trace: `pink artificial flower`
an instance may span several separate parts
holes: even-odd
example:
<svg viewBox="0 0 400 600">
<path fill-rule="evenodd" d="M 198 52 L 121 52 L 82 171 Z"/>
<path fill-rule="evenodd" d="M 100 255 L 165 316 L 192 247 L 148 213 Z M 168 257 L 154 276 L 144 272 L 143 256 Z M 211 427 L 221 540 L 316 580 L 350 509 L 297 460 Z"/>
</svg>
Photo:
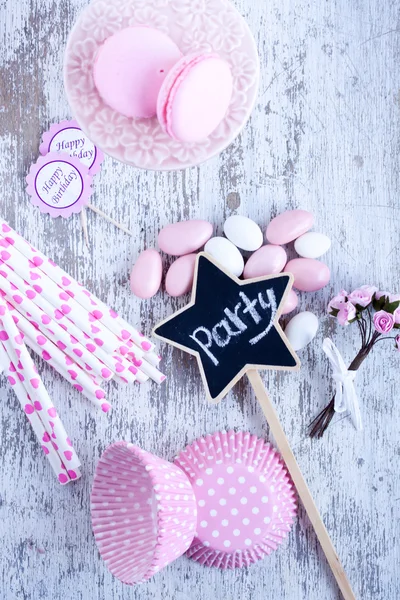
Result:
<svg viewBox="0 0 400 600">
<path fill-rule="evenodd" d="M 376 312 L 373 318 L 374 325 L 377 332 L 384 334 L 388 333 L 394 328 L 395 320 L 394 315 L 387 312 L 383 310 Z"/>
<path fill-rule="evenodd" d="M 355 290 L 349 295 L 348 300 L 355 305 L 358 305 L 364 308 L 366 308 L 371 302 L 374 294 L 377 290 L 376 286 L 364 285 Z"/>
<path fill-rule="evenodd" d="M 340 305 L 339 312 L 337 316 L 338 321 L 340 325 L 344 326 L 348 325 L 350 321 L 356 318 L 356 309 L 353 304 L 349 302 L 345 302 Z"/>
<path fill-rule="evenodd" d="M 328 306 L 328 311 L 332 310 L 330 309 L 335 309 L 340 310 L 341 306 L 346 302 L 346 298 L 348 295 L 347 291 L 343 290 L 341 290 L 338 295 L 335 296 L 330 302 Z"/>
<path fill-rule="evenodd" d="M 395 345 L 398 351 L 400 352 L 400 334 L 396 336 L 395 341 Z"/>
<path fill-rule="evenodd" d="M 394 315 L 395 324 L 400 324 L 400 307 L 399 307 L 394 311 Z"/>
</svg>

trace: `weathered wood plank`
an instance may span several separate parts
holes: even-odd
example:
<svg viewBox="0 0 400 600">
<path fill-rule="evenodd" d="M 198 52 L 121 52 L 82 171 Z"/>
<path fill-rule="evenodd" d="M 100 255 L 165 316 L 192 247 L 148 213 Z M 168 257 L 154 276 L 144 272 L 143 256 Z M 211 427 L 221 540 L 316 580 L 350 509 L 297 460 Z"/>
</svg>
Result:
<svg viewBox="0 0 400 600">
<path fill-rule="evenodd" d="M 23 179 L 37 154 L 41 132 L 54 120 L 69 116 L 61 75 L 63 51 L 69 30 L 85 0 L 6 1 L 0 2 L 0 152 L 1 212 L 23 235 L 149 333 L 153 324 L 182 304 L 159 294 L 152 302 L 140 303 L 129 294 L 128 273 L 139 250 L 154 244 L 159 228 L 170 221 L 192 217 L 209 218 L 221 229 L 225 217 L 235 212 L 250 216 L 265 227 L 272 215 L 287 208 L 302 207 L 316 212 L 317 228 L 331 236 L 334 244 L 326 260 L 332 269 L 332 284 L 321 293 L 302 296 L 301 306 L 322 315 L 329 296 L 337 289 L 370 282 L 395 291 L 399 287 L 398 190 L 400 84 L 398 74 L 400 54 L 398 2 L 377 0 L 320 2 L 316 0 L 234 0 L 255 33 L 263 66 L 260 96 L 249 126 L 226 152 L 199 168 L 172 174 L 139 172 L 108 159 L 96 183 L 95 203 L 125 223 L 136 233 L 133 241 L 94 215 L 88 214 L 92 250 L 85 249 L 77 219 L 53 221 L 29 205 Z M 161 390 L 151 385 L 131 390 L 110 388 L 115 410 L 110 419 L 100 415 L 45 367 L 42 373 L 85 464 L 85 478 L 74 486 L 63 489 L 56 485 L 13 395 L 2 379 L 0 390 L 0 596 L 6 600 L 79 600 L 128 599 L 197 600 L 201 598 L 301 600 L 335 600 L 339 595 L 303 510 L 285 546 L 247 571 L 227 572 L 207 570 L 183 557 L 144 586 L 131 590 L 113 579 L 99 559 L 90 528 L 88 513 L 90 484 L 96 461 L 108 443 L 125 438 L 167 458 L 198 436 L 228 427 L 246 429 L 268 438 L 269 432 L 247 383 L 241 382 L 219 407 L 206 405 L 194 361 L 169 348 L 163 348 L 164 365 L 171 378 Z M 398 357 L 390 347 L 372 355 L 357 380 L 363 392 L 365 431 L 357 436 L 348 421 L 336 423 L 322 442 L 310 442 L 305 433 L 310 418 L 329 397 L 329 368 L 321 353 L 322 337 L 329 332 L 349 359 L 357 346 L 349 332 L 335 331 L 333 324 L 324 318 L 317 341 L 301 355 L 304 365 L 301 373 L 264 376 L 305 475 L 359 598 L 379 600 L 395 600 L 400 597 L 399 515 L 400 497 L 397 385 Z"/>
</svg>

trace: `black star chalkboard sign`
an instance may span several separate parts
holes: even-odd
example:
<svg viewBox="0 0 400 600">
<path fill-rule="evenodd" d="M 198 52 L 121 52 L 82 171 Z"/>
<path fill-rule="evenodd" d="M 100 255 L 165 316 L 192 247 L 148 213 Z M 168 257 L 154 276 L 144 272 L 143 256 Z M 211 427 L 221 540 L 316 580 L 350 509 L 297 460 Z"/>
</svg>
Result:
<svg viewBox="0 0 400 600">
<path fill-rule="evenodd" d="M 154 333 L 157 337 L 197 357 L 204 383 L 209 399 L 215 402 L 219 401 L 247 371 L 257 369 L 274 369 L 297 370 L 300 364 L 298 358 L 292 349 L 278 322 L 286 297 L 292 286 L 293 278 L 291 274 L 284 274 L 243 281 L 229 274 L 208 255 L 201 252 L 197 259 L 191 303 L 164 321 L 155 328 Z"/>
</svg>

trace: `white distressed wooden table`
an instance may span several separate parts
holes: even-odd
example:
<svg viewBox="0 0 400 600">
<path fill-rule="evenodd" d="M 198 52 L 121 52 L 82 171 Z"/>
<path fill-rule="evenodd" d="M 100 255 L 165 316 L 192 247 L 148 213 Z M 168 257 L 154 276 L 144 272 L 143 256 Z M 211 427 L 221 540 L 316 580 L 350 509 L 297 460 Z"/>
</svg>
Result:
<svg viewBox="0 0 400 600">
<path fill-rule="evenodd" d="M 399 291 L 399 205 L 400 61 L 399 4 L 394 0 L 268 0 L 234 0 L 254 32 L 261 56 L 262 76 L 259 98 L 250 123 L 238 140 L 219 157 L 198 168 L 171 174 L 140 172 L 107 158 L 96 184 L 95 204 L 125 223 L 136 233 L 132 240 L 93 214 L 88 215 L 91 240 L 91 250 L 85 248 L 77 218 L 55 221 L 41 214 L 27 202 L 24 179 L 32 161 L 37 159 L 40 135 L 52 121 L 70 116 L 62 85 L 62 60 L 67 34 L 86 0 L 3 0 L 0 4 L 1 107 L 0 118 L 0 212 L 17 230 L 144 330 L 183 304 L 160 294 L 151 302 L 140 302 L 129 293 L 129 271 L 140 250 L 155 244 L 159 228 L 172 221 L 191 218 L 210 219 L 220 233 L 225 217 L 236 213 L 250 216 L 264 227 L 275 213 L 298 206 L 315 212 L 317 229 L 331 236 L 334 245 L 326 259 L 332 270 L 332 282 L 323 292 L 301 296 L 301 309 L 310 309 L 322 318 L 317 340 L 301 354 L 303 368 L 299 374 L 271 374 L 264 376 L 297 457 L 360 600 L 397 600 L 400 596 L 400 490 L 398 373 L 400 356 L 390 347 L 378 347 L 358 376 L 358 386 L 363 396 L 365 431 L 357 435 L 348 420 L 337 419 L 324 440 L 311 442 L 306 435 L 306 424 L 330 396 L 331 381 L 326 359 L 320 354 L 323 336 L 329 333 L 350 360 L 358 344 L 355 332 L 339 330 L 324 316 L 325 304 L 334 291 L 368 282 Z M 246 571 L 224 572 L 204 568 L 184 557 L 144 585 L 133 589 L 122 585 L 109 574 L 99 557 L 90 528 L 89 493 L 96 461 L 107 445 L 119 439 L 129 440 L 168 459 L 200 435 L 231 427 L 247 430 L 269 439 L 269 432 L 248 384 L 243 380 L 220 406 L 207 406 L 194 360 L 164 346 L 162 362 L 170 380 L 162 387 L 109 388 L 115 410 L 110 417 L 99 414 L 62 380 L 43 365 L 43 376 L 83 459 L 84 477 L 79 483 L 63 488 L 57 484 L 15 399 L 3 378 L 0 385 L 0 599 L 4 600 L 189 600 L 218 599 L 333 600 L 340 596 L 303 509 L 284 547 Z"/>
</svg>

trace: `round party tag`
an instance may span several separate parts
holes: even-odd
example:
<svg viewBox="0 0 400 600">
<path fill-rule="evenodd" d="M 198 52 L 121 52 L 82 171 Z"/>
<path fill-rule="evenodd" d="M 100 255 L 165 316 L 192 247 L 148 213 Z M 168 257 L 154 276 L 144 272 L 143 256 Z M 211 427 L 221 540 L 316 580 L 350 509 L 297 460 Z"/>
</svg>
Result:
<svg viewBox="0 0 400 600">
<path fill-rule="evenodd" d="M 45 156 L 49 153 L 65 153 L 80 160 L 89 170 L 91 175 L 98 173 L 104 158 L 103 152 L 96 147 L 89 139 L 81 129 L 76 121 L 72 120 L 70 121 L 66 120 L 59 123 L 54 123 L 47 132 L 43 133 L 43 140 L 40 149 L 40 153 Z"/>
<path fill-rule="evenodd" d="M 92 192 L 91 188 L 92 178 L 87 167 L 77 158 L 54 152 L 42 157 L 31 168 L 27 180 L 28 185 L 27 190 L 33 204 L 38 207 L 41 212 L 49 214 L 53 217 L 69 217 L 74 213 L 79 213 L 88 202 Z"/>
</svg>

